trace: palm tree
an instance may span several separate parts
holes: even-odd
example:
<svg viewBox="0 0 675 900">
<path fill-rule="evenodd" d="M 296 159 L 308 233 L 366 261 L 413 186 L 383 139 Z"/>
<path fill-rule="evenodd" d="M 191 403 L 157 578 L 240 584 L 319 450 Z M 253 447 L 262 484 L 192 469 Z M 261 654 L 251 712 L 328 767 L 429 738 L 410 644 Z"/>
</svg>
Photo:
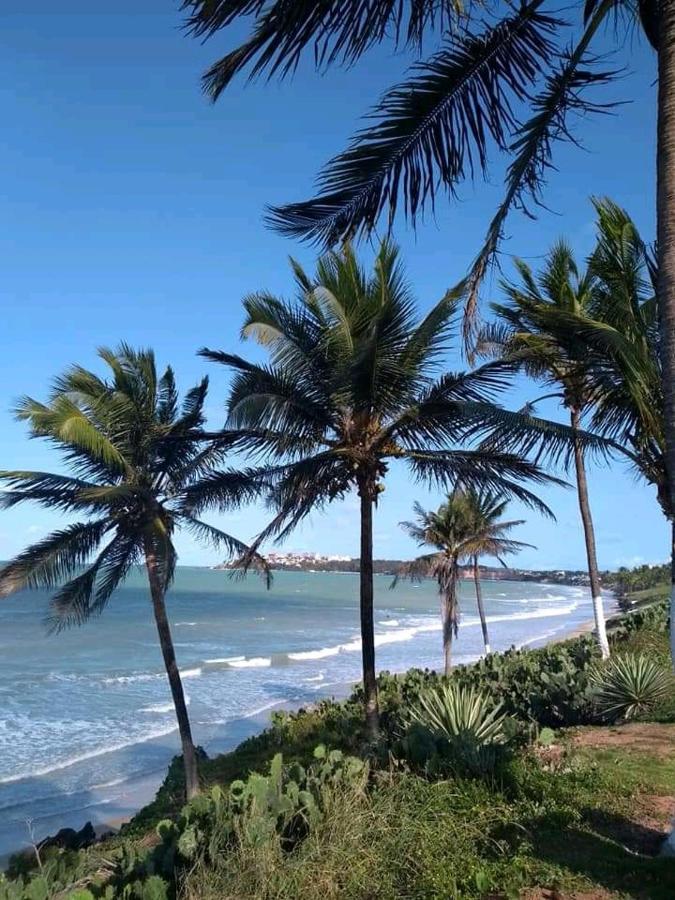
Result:
<svg viewBox="0 0 675 900">
<path fill-rule="evenodd" d="M 451 660 L 452 640 L 458 636 L 460 611 L 458 591 L 461 561 L 472 557 L 474 526 L 474 510 L 463 492 L 455 492 L 435 511 L 425 511 L 419 503 L 415 504 L 416 521 L 400 523 L 403 528 L 421 547 L 429 546 L 434 548 L 433 552 L 420 556 L 401 567 L 391 586 L 395 587 L 401 578 L 418 581 L 424 578 L 433 578 L 437 580 L 441 602 L 441 614 L 444 670 L 445 676 L 449 675 L 452 667 Z"/>
<path fill-rule="evenodd" d="M 506 566 L 503 557 L 521 550 L 532 545 L 509 538 L 508 534 L 515 527 L 524 524 L 524 520 L 502 521 L 508 502 L 506 498 L 491 491 L 467 491 L 466 497 L 472 524 L 472 549 L 470 555 L 475 587 L 477 604 L 481 625 L 486 656 L 491 653 L 487 624 L 482 595 L 479 562 L 481 556 L 496 557 L 502 565 Z"/>
<path fill-rule="evenodd" d="M 371 735 L 377 731 L 378 716 L 373 619 L 373 513 L 392 460 L 406 464 L 414 480 L 439 485 L 461 484 L 496 490 L 538 509 L 546 508 L 522 482 L 544 483 L 550 479 L 535 465 L 514 455 L 486 448 L 463 449 L 469 439 L 475 441 L 495 427 L 530 434 L 553 454 L 569 444 L 569 429 L 497 408 L 493 401 L 508 380 L 510 366 L 497 361 L 469 373 L 443 373 L 442 363 L 460 298 L 450 293 L 419 320 L 394 247 L 385 241 L 378 250 L 372 274 L 366 274 L 349 246 L 320 259 L 314 279 L 293 262 L 298 294 L 297 302 L 286 302 L 266 293 L 252 294 L 244 300 L 246 315 L 242 337 L 255 339 L 269 352 L 270 364 L 258 364 L 229 353 L 204 349 L 201 354 L 235 372 L 229 402 L 229 424 L 245 440 L 240 447 L 263 459 L 276 483 L 271 498 L 276 514 L 255 545 L 274 535 L 281 541 L 310 512 L 355 490 L 360 501 L 360 611 L 366 719 Z"/>
<path fill-rule="evenodd" d="M 392 589 L 402 577 L 417 580 L 427 577 L 436 579 L 439 587 L 443 640 L 444 670 L 446 675 L 450 674 L 452 639 L 457 637 L 460 618 L 459 595 L 460 566 L 464 560 L 473 564 L 477 598 L 486 652 L 490 652 L 486 620 L 482 599 L 477 558 L 482 554 L 497 556 L 517 551 L 528 545 L 508 538 L 505 533 L 522 522 L 498 522 L 506 506 L 506 501 L 490 490 L 478 494 L 474 489 L 466 491 L 460 489 L 453 492 L 437 511 L 425 511 L 418 502 L 414 505 L 417 521 L 400 523 L 405 531 L 421 546 L 432 546 L 435 552 L 423 555 L 402 566 L 392 583 Z"/>
<path fill-rule="evenodd" d="M 560 240 L 549 253 L 542 271 L 536 277 L 528 265 L 521 260 L 516 260 L 515 265 L 520 277 L 520 284 L 501 282 L 507 303 L 492 303 L 498 321 L 484 328 L 479 339 L 479 348 L 485 355 L 496 355 L 518 364 L 527 374 L 556 389 L 551 395 L 560 398 L 570 417 L 571 428 L 575 436 L 581 430 L 581 418 L 592 406 L 596 388 L 589 371 L 586 346 L 582 336 L 568 324 L 587 316 L 593 304 L 594 277 L 590 272 L 580 273 L 568 244 Z M 583 528 L 597 639 L 603 659 L 609 656 L 594 530 L 589 500 L 585 460 L 582 446 L 575 439 L 574 456 L 579 507 Z"/>
<path fill-rule="evenodd" d="M 588 317 L 569 317 L 568 328 L 584 344 L 589 377 L 594 387 L 591 422 L 592 428 L 614 442 L 637 474 L 655 487 L 658 502 L 671 527 L 671 623 L 675 621 L 675 517 L 669 493 L 668 465 L 658 309 L 655 294 L 658 278 L 653 259 L 628 213 L 608 199 L 594 201 L 597 217 L 597 244 L 589 260 L 589 270 L 594 278 L 593 301 Z M 675 667 L 675 630 L 671 625 L 671 653 Z M 560 328 L 564 327 L 564 317 L 560 317 Z"/>
<path fill-rule="evenodd" d="M 657 146 L 657 257 L 661 371 L 670 509 L 675 507 L 675 200 L 675 5 L 667 0 L 579 0 L 577 20 L 560 21 L 559 6 L 539 0 L 526 0 L 518 7 L 504 3 L 504 16 L 484 25 L 485 5 L 448 0 L 368 0 L 345 0 L 332 4 L 293 0 L 219 0 L 183 0 L 189 31 L 203 39 L 239 25 L 240 18 L 249 17 L 251 32 L 242 43 L 212 65 L 204 76 L 204 90 L 215 100 L 237 74 L 248 68 L 251 76 L 291 76 L 307 52 L 321 73 L 333 65 L 351 65 L 380 42 L 419 52 L 436 41 L 433 55 L 415 65 L 409 78 L 388 90 L 368 115 L 346 150 L 331 159 L 320 174 L 318 197 L 272 209 L 271 222 L 284 233 L 332 246 L 344 238 L 372 234 L 384 213 L 390 228 L 399 209 L 413 225 L 435 204 L 441 191 L 453 199 L 459 183 L 477 173 L 487 176 L 490 153 L 509 154 L 504 197 L 488 226 L 483 246 L 471 265 L 466 302 L 465 334 L 471 344 L 475 331 L 475 313 L 480 285 L 500 245 L 509 213 L 515 208 L 531 213 L 541 203 L 544 183 L 552 167 L 554 143 L 571 139 L 571 117 L 606 111 L 605 105 L 586 99 L 587 90 L 609 84 L 622 69 L 602 69 L 605 47 L 594 53 L 597 37 L 612 23 L 618 44 L 624 43 L 636 24 L 658 57 Z M 582 18 L 584 26 L 580 36 L 576 30 Z"/>
<path fill-rule="evenodd" d="M 3 471 L 0 478 L 7 488 L 0 494 L 1 507 L 8 508 L 29 501 L 79 518 L 26 549 L 0 570 L 0 597 L 29 587 L 54 589 L 48 623 L 53 631 L 80 624 L 101 613 L 134 564 L 145 563 L 159 641 L 175 708 L 183 754 L 188 799 L 199 790 L 197 763 L 185 698 L 165 606 L 165 596 L 173 578 L 177 555 L 173 542 L 174 531 L 182 525 L 197 538 L 239 556 L 250 549 L 238 539 L 196 518 L 196 512 L 210 501 L 227 509 L 255 496 L 257 487 L 253 473 L 228 471 L 217 474 L 213 467 L 221 462 L 228 445 L 226 438 L 205 445 L 200 437 L 208 382 L 206 378 L 188 392 L 180 406 L 173 372 L 170 367 L 158 378 L 152 350 L 134 350 L 123 344 L 115 352 L 103 348 L 98 354 L 111 371 L 109 381 L 76 365 L 57 378 L 49 400 L 44 404 L 25 396 L 18 404 L 17 417 L 29 423 L 32 437 L 47 439 L 59 449 L 72 475 L 28 471 Z"/>
</svg>

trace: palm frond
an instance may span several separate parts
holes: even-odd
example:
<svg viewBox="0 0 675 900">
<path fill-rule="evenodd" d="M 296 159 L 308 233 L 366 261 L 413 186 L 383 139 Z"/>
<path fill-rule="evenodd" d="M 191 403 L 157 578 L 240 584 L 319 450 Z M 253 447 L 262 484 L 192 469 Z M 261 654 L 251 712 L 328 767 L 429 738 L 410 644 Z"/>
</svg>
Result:
<svg viewBox="0 0 675 900">
<path fill-rule="evenodd" d="M 124 580 L 132 567 L 139 560 L 140 550 L 134 537 L 118 534 L 100 554 L 91 567 L 61 587 L 50 601 L 50 610 L 47 620 L 48 631 L 57 633 L 69 627 L 83 624 L 93 616 L 101 613 L 115 590 Z"/>
<path fill-rule="evenodd" d="M 92 521 L 73 524 L 55 532 L 29 547 L 0 569 L 0 598 L 26 588 L 55 588 L 85 565 L 98 546 L 111 525 L 107 518 Z"/>
<path fill-rule="evenodd" d="M 386 36 L 393 37 L 396 45 L 421 47 L 424 34 L 437 29 L 442 33 L 449 29 L 463 8 L 458 0 L 383 0 L 334 0 L 318 3 L 313 0 L 295 0 L 291 3 L 279 0 L 269 3 L 257 0 L 184 0 L 182 8 L 189 11 L 186 22 L 187 31 L 197 36 L 207 38 L 230 27 L 241 17 L 254 17 L 253 31 L 244 43 L 212 65 L 203 77 L 204 91 L 215 100 L 237 74 L 250 66 L 249 78 L 264 75 L 285 77 L 293 73 L 306 51 L 311 51 L 315 66 L 321 70 L 337 62 L 349 65 Z"/>
<path fill-rule="evenodd" d="M 428 204 L 433 209 L 439 185 L 452 192 L 457 182 L 478 170 L 485 173 L 490 139 L 501 149 L 506 149 L 508 135 L 515 125 L 511 101 L 522 99 L 555 50 L 551 39 L 561 22 L 540 11 L 541 0 L 534 0 L 480 35 L 468 34 L 450 44 L 425 63 L 417 64 L 412 78 L 387 92 L 368 118 L 377 121 L 356 134 L 349 148 L 328 163 L 319 179 L 320 195 L 315 199 L 272 209 L 269 222 L 287 236 L 306 238 L 329 247 L 347 237 L 371 233 L 386 206 L 391 226 L 401 197 L 406 217 L 413 223 Z"/>
<path fill-rule="evenodd" d="M 436 488 L 452 490 L 459 484 L 465 489 L 498 491 L 510 499 L 514 499 L 550 518 L 555 519 L 553 512 L 537 495 L 523 486 L 523 482 L 528 481 L 533 484 L 567 486 L 566 482 L 547 474 L 535 464 L 514 455 L 495 451 L 487 448 L 477 450 L 431 451 L 420 449 L 405 450 L 403 457 L 408 463 L 415 478 Z"/>
<path fill-rule="evenodd" d="M 224 551 L 231 557 L 236 557 L 241 566 L 247 570 L 252 568 L 264 577 L 268 590 L 272 585 L 272 572 L 264 556 L 256 552 L 244 542 L 233 536 L 209 524 L 187 515 L 181 515 L 181 522 L 200 542 L 209 544 L 219 551 Z"/>
<path fill-rule="evenodd" d="M 596 69 L 597 61 L 587 55 L 587 49 L 593 37 L 616 0 L 602 0 L 576 47 L 563 56 L 558 69 L 548 76 L 543 91 L 532 100 L 533 116 L 519 128 L 509 150 L 514 157 L 507 171 L 505 196 L 489 225 L 483 247 L 474 261 L 468 278 L 469 286 L 465 315 L 465 337 L 472 344 L 476 333 L 476 312 L 480 286 L 504 236 L 504 227 L 509 213 L 514 207 L 523 209 L 529 216 L 528 204 L 541 205 L 541 190 L 547 174 L 553 164 L 553 143 L 562 140 L 575 142 L 568 120 L 571 113 L 579 116 L 606 112 L 613 105 L 590 102 L 584 95 L 587 90 L 610 83 L 616 76 L 616 71 Z"/>
</svg>

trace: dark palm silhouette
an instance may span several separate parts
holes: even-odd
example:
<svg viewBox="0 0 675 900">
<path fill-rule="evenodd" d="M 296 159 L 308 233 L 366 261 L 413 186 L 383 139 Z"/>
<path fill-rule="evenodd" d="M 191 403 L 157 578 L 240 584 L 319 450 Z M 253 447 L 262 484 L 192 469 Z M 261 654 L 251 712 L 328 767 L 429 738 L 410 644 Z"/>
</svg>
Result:
<svg viewBox="0 0 675 900">
<path fill-rule="evenodd" d="M 291 76 L 304 56 L 311 55 L 318 72 L 336 65 L 350 66 L 379 43 L 419 52 L 434 45 L 431 55 L 414 66 L 409 78 L 384 93 L 346 149 L 327 163 L 318 180 L 318 196 L 272 209 L 270 221 L 284 233 L 330 246 L 347 237 L 372 234 L 383 215 L 391 228 L 398 210 L 413 224 L 444 195 L 452 199 L 463 180 L 489 174 L 489 157 L 506 154 L 510 160 L 506 174 L 504 197 L 488 226 L 485 239 L 470 268 L 466 296 L 465 337 L 473 344 L 479 287 L 500 245 L 508 215 L 515 208 L 530 212 L 541 204 L 545 180 L 552 168 L 555 142 L 573 140 L 572 121 L 607 108 L 588 96 L 589 89 L 602 88 L 622 71 L 619 64 L 611 71 L 603 61 L 606 45 L 596 52 L 596 41 L 612 25 L 618 47 L 625 43 L 636 27 L 655 51 L 658 65 L 657 135 L 657 288 L 668 506 L 671 517 L 675 506 L 675 179 L 675 4 L 667 0 L 585 0 L 560 13 L 560 5 L 540 0 L 497 6 L 492 17 L 483 3 L 460 4 L 454 0 L 342 0 L 329 4 L 306 0 L 183 0 L 188 31 L 203 39 L 239 26 L 241 17 L 250 17 L 250 32 L 242 43 L 212 65 L 203 78 L 205 91 L 215 100 L 236 75 L 248 70 L 251 77 Z"/>
</svg>

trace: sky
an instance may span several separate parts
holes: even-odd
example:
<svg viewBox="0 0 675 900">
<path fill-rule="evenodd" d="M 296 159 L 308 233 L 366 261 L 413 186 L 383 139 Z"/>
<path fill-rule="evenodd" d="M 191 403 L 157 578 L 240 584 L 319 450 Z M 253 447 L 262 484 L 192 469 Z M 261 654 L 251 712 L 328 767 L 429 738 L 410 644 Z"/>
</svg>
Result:
<svg viewBox="0 0 675 900">
<path fill-rule="evenodd" d="M 322 76 L 303 64 L 292 81 L 248 84 L 239 79 L 214 106 L 200 93 L 199 74 L 244 31 L 202 43 L 184 34 L 178 0 L 135 0 L 35 0 L 0 11 L 0 222 L 0 300 L 3 334 L 0 362 L 0 469 L 60 469 L 52 448 L 26 438 L 25 426 L 13 420 L 11 409 L 20 394 L 45 399 L 51 380 L 73 361 L 100 371 L 95 348 L 124 342 L 154 348 L 159 364 L 171 363 L 185 390 L 207 371 L 210 376 L 209 423 L 222 425 L 228 374 L 194 355 L 204 345 L 255 356 L 258 350 L 239 341 L 242 296 L 261 288 L 289 297 L 292 287 L 287 260 L 291 254 L 311 269 L 316 252 L 268 230 L 263 223 L 265 205 L 307 198 L 320 165 L 341 149 L 370 104 L 404 73 L 408 58 L 380 47 L 350 71 L 335 69 Z M 654 238 L 655 62 L 646 44 L 635 37 L 606 64 L 623 72 L 619 81 L 593 99 L 623 102 L 609 114 L 574 123 L 584 147 L 558 146 L 543 209 L 535 221 L 513 212 L 501 264 L 508 275 L 513 253 L 536 265 L 555 239 L 564 235 L 581 258 L 591 249 L 594 230 L 590 195 L 608 195 L 628 209 L 648 241 Z M 462 185 L 459 202 L 443 202 L 414 232 L 399 221 L 395 233 L 422 314 L 461 278 L 478 249 L 503 187 L 503 161 L 497 161 L 488 184 Z M 652 490 L 615 462 L 612 467 L 590 466 L 589 481 L 601 568 L 665 560 L 668 532 Z M 557 514 L 555 522 L 513 505 L 512 517 L 525 519 L 517 537 L 537 547 L 518 556 L 517 565 L 535 568 L 584 568 L 585 556 L 575 490 L 551 487 L 540 493 Z M 393 468 L 375 519 L 375 555 L 390 558 L 410 557 L 416 549 L 397 524 L 410 516 L 415 499 L 431 507 L 443 498 L 411 482 L 405 470 Z M 354 497 L 313 516 L 286 543 L 285 548 L 358 555 L 358 506 Z M 7 558 L 63 522 L 57 515 L 29 506 L 0 513 L 0 559 Z M 266 524 L 265 509 L 253 507 L 209 520 L 246 540 Z M 218 555 L 184 535 L 177 538 L 181 564 L 216 564 Z M 514 408 L 542 392 L 537 385 L 520 378 L 504 402 Z M 485 284 L 485 301 L 499 298 L 497 275 Z M 539 413 L 564 421 L 565 412 L 548 402 Z M 452 370 L 466 367 L 459 348 L 447 358 Z M 606 51 L 615 43 L 608 33 L 599 48 Z M 365 259 L 372 257 L 372 247 L 360 247 Z"/>
</svg>

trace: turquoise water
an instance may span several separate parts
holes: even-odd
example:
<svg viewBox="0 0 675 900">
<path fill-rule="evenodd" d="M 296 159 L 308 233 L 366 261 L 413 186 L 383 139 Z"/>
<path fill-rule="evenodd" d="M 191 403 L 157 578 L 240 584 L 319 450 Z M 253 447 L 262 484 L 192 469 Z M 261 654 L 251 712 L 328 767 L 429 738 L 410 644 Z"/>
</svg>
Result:
<svg viewBox="0 0 675 900">
<path fill-rule="evenodd" d="M 138 571 L 112 599 L 104 615 L 82 627 L 53 637 L 45 634 L 43 619 L 49 595 L 42 592 L 23 593 L 0 603 L 0 856 L 25 841 L 29 820 L 36 837 L 65 824 L 80 825 L 89 818 L 102 820 L 135 805 L 132 785 L 140 779 L 159 779 L 177 745 L 173 711 L 143 576 Z M 258 580 L 232 581 L 226 572 L 197 568 L 180 568 L 167 602 L 196 741 L 212 751 L 229 746 L 252 730 L 251 717 L 283 703 L 306 704 L 360 677 L 357 575 L 277 572 L 271 592 Z M 591 618 L 590 596 L 582 589 L 526 583 L 485 582 L 484 591 L 493 649 L 542 642 Z M 390 591 L 390 577 L 376 577 L 376 638 L 379 668 L 402 670 L 414 665 L 437 667 L 442 662 L 437 597 L 433 583 L 403 584 Z M 467 662 L 481 653 L 481 634 L 470 583 L 461 586 L 463 618 L 455 653 L 456 662 Z"/>
</svg>

